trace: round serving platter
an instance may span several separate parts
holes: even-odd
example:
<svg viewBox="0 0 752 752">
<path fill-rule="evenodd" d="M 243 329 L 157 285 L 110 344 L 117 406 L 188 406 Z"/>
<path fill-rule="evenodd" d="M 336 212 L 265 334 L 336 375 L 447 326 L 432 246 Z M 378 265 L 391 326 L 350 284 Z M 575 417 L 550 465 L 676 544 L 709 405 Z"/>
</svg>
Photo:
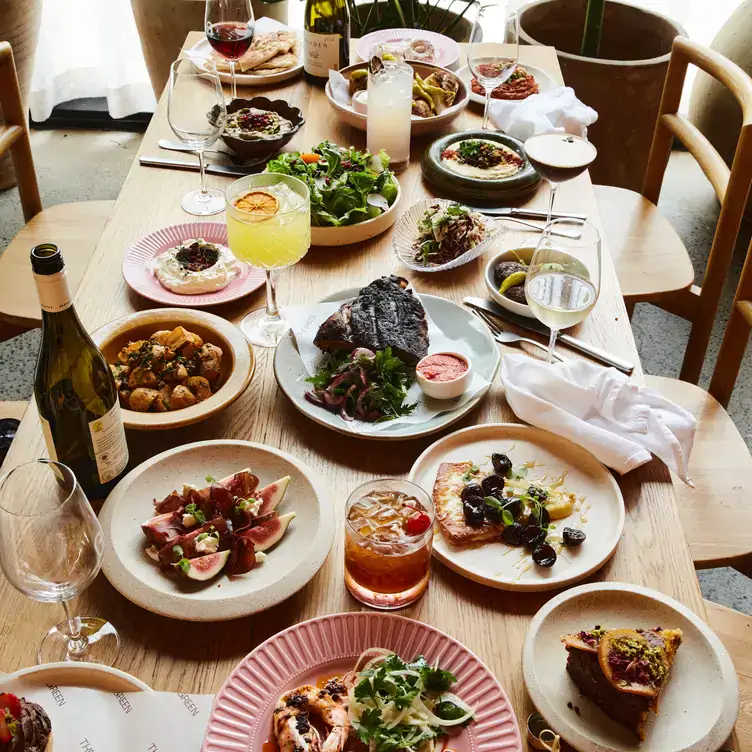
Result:
<svg viewBox="0 0 752 752">
<path fill-rule="evenodd" d="M 460 56 L 460 48 L 457 42 L 446 35 L 427 30 L 404 28 L 390 28 L 372 32 L 359 38 L 356 45 L 356 53 L 361 61 L 368 61 L 373 56 L 375 46 L 382 43 L 407 42 L 417 39 L 427 41 L 435 48 L 436 58 L 432 63 L 453 70 L 457 67 Z"/>
<path fill-rule="evenodd" d="M 548 569 L 536 567 L 523 547 L 511 547 L 501 541 L 459 547 L 450 545 L 439 532 L 434 539 L 433 554 L 443 563 L 458 573 L 484 585 L 504 590 L 527 591 L 543 591 L 562 587 L 582 580 L 600 568 L 613 554 L 621 536 L 625 516 L 623 498 L 617 483 L 607 468 L 585 449 L 547 431 L 521 424 L 487 424 L 462 429 L 439 440 L 423 452 L 411 469 L 409 479 L 430 493 L 433 488 L 439 467 L 442 463 L 472 461 L 484 471 L 493 472 L 488 458 L 495 452 L 507 454 L 515 466 L 534 461 L 536 476 L 546 474 L 552 479 L 566 473 L 564 487 L 584 498 L 585 522 L 577 511 L 572 516 L 587 535 L 587 539 L 578 549 L 562 549 L 554 566 Z M 570 518 L 564 518 L 554 524 L 564 526 Z"/>
<path fill-rule="evenodd" d="M 479 130 L 452 133 L 442 137 L 433 142 L 425 152 L 421 162 L 423 176 L 440 194 L 467 203 L 481 205 L 519 199 L 535 191 L 542 180 L 527 159 L 522 142 L 503 133 Z M 496 142 L 514 151 L 526 161 L 522 170 L 511 177 L 495 180 L 480 179 L 456 174 L 443 165 L 441 155 L 447 148 L 456 143 L 468 139 L 481 139 Z"/>
<path fill-rule="evenodd" d="M 298 591 L 316 574 L 328 554 L 333 539 L 334 517 L 330 499 L 319 476 L 303 462 L 284 452 L 262 444 L 231 440 L 211 440 L 184 445 L 161 453 L 141 464 L 124 477 L 108 497 L 99 515 L 106 541 L 103 572 L 112 585 L 128 599 L 153 613 L 187 621 L 213 622 L 238 618 L 270 608 Z M 222 573 L 208 582 L 194 583 L 162 571 L 145 553 L 146 542 L 140 523 L 155 516 L 153 499 L 161 499 L 187 483 L 203 487 L 207 474 L 220 479 L 246 468 L 259 477 L 259 488 L 290 474 L 292 479 L 279 508 L 281 513 L 295 512 L 296 516 L 281 541 L 268 551 L 266 560 L 247 574 L 231 578 Z"/>
<path fill-rule="evenodd" d="M 477 710 L 475 720 L 450 738 L 449 746 L 456 752 L 521 752 L 522 744 L 515 714 L 507 695 L 494 676 L 479 658 L 457 640 L 424 623 L 386 613 L 363 612 L 335 614 L 303 622 L 275 635 L 260 645 L 236 666 L 216 696 L 201 752 L 266 752 L 273 737 L 272 713 L 280 695 L 299 686 L 352 670 L 359 655 L 371 647 L 386 648 L 408 661 L 422 654 L 430 664 L 452 672 L 458 679 L 451 691 Z"/>
<path fill-rule="evenodd" d="M 588 584 L 562 592 L 541 608 L 531 622 L 523 649 L 523 674 L 528 693 L 550 728 L 580 752 L 685 752 L 717 752 L 732 731 L 739 710 L 739 686 L 733 663 L 721 641 L 697 615 L 675 600 L 659 592 L 632 584 L 610 582 Z M 608 717 L 588 699 L 583 697 L 566 670 L 567 652 L 561 641 L 561 635 L 592 629 L 596 624 L 607 629 L 660 627 L 683 630 L 682 642 L 677 651 L 668 681 L 661 695 L 659 715 L 650 713 L 644 742 Z"/>
<path fill-rule="evenodd" d="M 463 405 L 454 410 L 441 413 L 422 423 L 398 423 L 387 425 L 379 430 L 367 429 L 355 434 L 338 415 L 312 404 L 305 399 L 305 393 L 310 387 L 306 380 L 308 374 L 299 353 L 292 332 L 288 332 L 276 348 L 274 359 L 274 370 L 278 385 L 299 411 L 315 422 L 349 436 L 377 440 L 405 440 L 429 435 L 443 429 L 459 420 L 474 409 L 487 392 L 498 372 L 501 360 L 497 344 L 483 323 L 465 308 L 443 298 L 424 294 L 417 294 L 419 299 L 438 328 L 451 338 L 463 342 L 469 349 L 468 354 L 475 370 L 489 382 L 488 386 Z M 360 287 L 339 292 L 327 297 L 320 302 L 344 302 L 357 297 Z"/>
<path fill-rule="evenodd" d="M 150 687 L 140 680 L 118 669 L 101 664 L 87 663 L 55 662 L 23 669 L 11 674 L 2 676 L 2 683 L 5 684 L 17 680 L 44 687 L 51 686 L 71 687 L 92 689 L 107 692 L 130 692 L 151 691 Z"/>
</svg>

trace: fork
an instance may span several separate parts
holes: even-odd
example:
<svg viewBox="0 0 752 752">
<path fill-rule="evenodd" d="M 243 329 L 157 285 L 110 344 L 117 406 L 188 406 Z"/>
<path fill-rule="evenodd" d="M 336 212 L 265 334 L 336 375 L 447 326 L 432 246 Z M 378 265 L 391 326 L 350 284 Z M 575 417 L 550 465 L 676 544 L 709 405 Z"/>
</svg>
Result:
<svg viewBox="0 0 752 752">
<path fill-rule="evenodd" d="M 504 330 L 489 316 L 478 309 L 472 308 L 471 311 L 486 324 L 491 331 L 496 341 L 503 344 L 511 344 L 524 342 L 535 346 L 548 353 L 548 347 L 535 340 L 510 332 Z M 553 356 L 557 361 L 562 361 L 565 359 L 554 350 Z"/>
</svg>

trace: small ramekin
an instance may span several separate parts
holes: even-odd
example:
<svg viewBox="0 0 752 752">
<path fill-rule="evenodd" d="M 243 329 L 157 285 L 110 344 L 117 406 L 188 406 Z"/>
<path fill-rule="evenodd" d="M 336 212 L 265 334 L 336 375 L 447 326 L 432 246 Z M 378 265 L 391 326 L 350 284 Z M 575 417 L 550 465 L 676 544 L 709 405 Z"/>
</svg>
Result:
<svg viewBox="0 0 752 752">
<path fill-rule="evenodd" d="M 432 398 L 443 400 L 456 398 L 465 392 L 469 385 L 472 377 L 472 364 L 469 358 L 462 353 L 451 351 L 444 351 L 436 353 L 431 353 L 421 360 L 416 366 L 416 380 L 423 393 Z M 449 381 L 431 381 L 422 376 L 419 369 L 422 363 L 427 359 L 437 355 L 447 355 L 455 357 L 463 361 L 467 366 L 467 370 L 460 376 Z"/>
</svg>

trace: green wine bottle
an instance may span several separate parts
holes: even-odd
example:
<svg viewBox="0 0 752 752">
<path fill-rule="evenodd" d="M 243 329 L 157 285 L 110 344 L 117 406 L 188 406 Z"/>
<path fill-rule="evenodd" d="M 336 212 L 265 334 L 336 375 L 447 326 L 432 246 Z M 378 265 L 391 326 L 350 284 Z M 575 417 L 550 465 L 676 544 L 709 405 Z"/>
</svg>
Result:
<svg viewBox="0 0 752 752">
<path fill-rule="evenodd" d="M 36 246 L 31 251 L 31 263 L 42 311 L 42 341 L 36 367 L 34 391 L 43 432 L 50 458 L 65 464 L 72 470 L 85 493 L 91 498 L 104 498 L 124 473 L 129 457 L 127 445 L 114 378 L 104 357 L 83 327 L 71 302 L 63 257 L 56 245 L 48 243 Z"/>
<path fill-rule="evenodd" d="M 349 65 L 350 51 L 350 18 L 347 0 L 307 0 L 305 14 L 304 47 L 304 76 L 310 83 L 323 86 L 327 82 L 330 70 L 339 70 Z"/>
</svg>

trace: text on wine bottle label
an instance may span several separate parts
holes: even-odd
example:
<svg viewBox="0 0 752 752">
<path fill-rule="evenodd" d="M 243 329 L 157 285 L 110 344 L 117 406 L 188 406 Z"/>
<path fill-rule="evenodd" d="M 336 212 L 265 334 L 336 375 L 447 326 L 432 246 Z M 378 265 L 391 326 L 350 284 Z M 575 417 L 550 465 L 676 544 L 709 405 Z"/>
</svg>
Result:
<svg viewBox="0 0 752 752">
<path fill-rule="evenodd" d="M 341 34 L 322 34 L 305 31 L 305 58 L 304 67 L 309 74 L 321 77 L 327 77 L 329 70 L 339 70 L 339 53 Z"/>
<path fill-rule="evenodd" d="M 117 401 L 111 410 L 101 417 L 89 423 L 89 429 L 97 465 L 98 472 L 101 484 L 107 483 L 122 472 L 128 463 L 129 455 L 120 409 L 120 405 Z"/>
<path fill-rule="evenodd" d="M 50 313 L 56 313 L 71 307 L 72 303 L 68 287 L 65 268 L 61 271 L 50 275 L 42 275 L 34 274 L 40 304 L 42 309 Z"/>
</svg>

